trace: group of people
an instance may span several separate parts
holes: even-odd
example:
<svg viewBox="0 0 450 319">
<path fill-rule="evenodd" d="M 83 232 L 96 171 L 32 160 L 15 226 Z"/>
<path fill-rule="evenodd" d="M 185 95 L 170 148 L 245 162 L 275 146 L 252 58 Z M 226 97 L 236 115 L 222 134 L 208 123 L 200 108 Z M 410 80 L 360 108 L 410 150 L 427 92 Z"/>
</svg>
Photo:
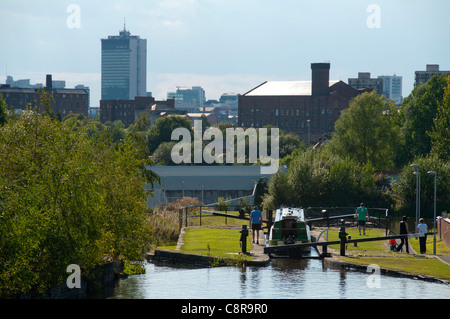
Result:
<svg viewBox="0 0 450 319">
<path fill-rule="evenodd" d="M 417 226 L 417 233 L 425 235 L 419 237 L 420 251 L 421 255 L 426 253 L 426 243 L 427 237 L 428 227 L 423 218 L 420 218 L 419 223 Z M 365 229 L 366 221 L 369 217 L 367 208 L 361 202 L 360 207 L 357 208 L 355 216 L 357 218 L 358 222 L 359 235 L 361 235 L 361 229 L 363 229 L 363 235 L 365 235 Z M 391 247 L 398 252 L 403 250 L 404 245 L 407 253 L 409 253 L 408 237 L 402 237 L 400 243 L 397 247 L 395 238 L 391 240 Z M 405 235 L 409 233 L 407 221 L 407 217 L 403 216 L 399 226 L 400 226 L 400 235 Z"/>
<path fill-rule="evenodd" d="M 425 255 L 426 251 L 426 244 L 428 228 L 427 224 L 425 223 L 423 218 L 419 218 L 419 223 L 417 226 L 417 233 L 419 234 L 423 234 L 419 239 L 420 253 Z M 407 234 L 409 233 L 407 221 L 407 217 L 403 216 L 402 220 L 400 223 L 400 234 Z M 399 246 L 397 247 L 396 251 L 402 251 L 403 246 L 405 246 L 407 254 L 409 252 L 408 237 L 403 237 L 405 238 L 401 238 L 401 242 Z"/>
<path fill-rule="evenodd" d="M 259 232 L 262 228 L 263 221 L 261 212 L 256 205 L 253 210 L 250 214 L 250 226 L 252 230 L 252 243 L 255 243 L 255 238 L 258 245 L 259 243 Z M 355 216 L 358 221 L 358 225 L 359 235 L 361 235 L 361 230 L 363 230 L 363 235 L 365 235 L 366 226 L 366 222 L 369 218 L 368 210 L 362 202 L 358 208 L 357 208 Z M 419 223 L 417 226 L 417 233 L 425 235 L 419 237 L 420 249 L 421 254 L 426 254 L 426 243 L 427 237 L 428 227 L 423 218 L 420 218 Z M 408 237 L 402 237 L 400 243 L 397 247 L 395 238 L 391 242 L 392 246 L 397 252 L 402 251 L 404 246 L 407 253 L 409 253 Z M 404 215 L 400 223 L 400 234 L 405 235 L 409 233 L 407 221 L 407 217 Z"/>
</svg>

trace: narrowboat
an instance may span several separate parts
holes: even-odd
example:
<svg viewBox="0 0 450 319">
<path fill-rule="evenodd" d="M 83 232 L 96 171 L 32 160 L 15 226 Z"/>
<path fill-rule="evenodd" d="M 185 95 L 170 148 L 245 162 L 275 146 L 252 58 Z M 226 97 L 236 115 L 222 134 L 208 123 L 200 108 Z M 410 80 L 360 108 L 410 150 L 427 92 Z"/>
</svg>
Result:
<svg viewBox="0 0 450 319">
<path fill-rule="evenodd" d="M 269 246 L 275 246 L 295 244 L 306 243 L 311 242 L 310 228 L 305 221 L 304 210 L 301 208 L 284 207 L 276 210 L 276 213 L 274 221 L 269 233 Z M 310 246 L 303 248 L 302 252 L 310 252 L 311 248 Z"/>
</svg>

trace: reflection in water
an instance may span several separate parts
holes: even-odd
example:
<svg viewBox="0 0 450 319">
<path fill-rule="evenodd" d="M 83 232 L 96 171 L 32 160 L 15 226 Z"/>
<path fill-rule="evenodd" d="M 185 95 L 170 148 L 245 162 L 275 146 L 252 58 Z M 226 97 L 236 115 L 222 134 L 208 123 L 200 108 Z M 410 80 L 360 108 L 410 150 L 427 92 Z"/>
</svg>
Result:
<svg viewBox="0 0 450 319">
<path fill-rule="evenodd" d="M 339 270 L 340 275 L 339 278 L 339 294 L 341 298 L 345 298 L 346 296 L 346 272 L 343 270 Z"/>
<path fill-rule="evenodd" d="M 115 288 L 113 298 L 126 299 L 261 299 L 319 298 L 324 299 L 330 298 L 337 299 L 367 298 L 372 299 L 380 298 L 397 299 L 422 298 L 441 298 L 450 299 L 450 286 L 405 278 L 385 276 L 380 277 L 381 288 L 371 288 L 367 286 L 367 279 L 372 273 L 331 269 L 323 266 L 322 260 L 304 260 L 274 259 L 268 267 L 227 267 L 192 269 L 184 268 L 176 268 L 163 265 L 150 263 L 146 264 L 146 274 L 133 276 L 119 281 Z"/>
</svg>

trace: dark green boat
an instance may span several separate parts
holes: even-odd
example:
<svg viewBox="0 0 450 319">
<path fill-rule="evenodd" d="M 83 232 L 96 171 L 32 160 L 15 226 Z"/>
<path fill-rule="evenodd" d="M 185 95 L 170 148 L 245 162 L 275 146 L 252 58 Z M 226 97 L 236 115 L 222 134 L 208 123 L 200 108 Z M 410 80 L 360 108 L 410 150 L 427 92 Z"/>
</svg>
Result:
<svg viewBox="0 0 450 319">
<path fill-rule="evenodd" d="M 274 246 L 296 244 L 311 242 L 310 229 L 305 220 L 303 209 L 299 208 L 286 207 L 277 209 L 273 226 L 271 227 L 269 235 L 269 246 Z M 310 252 L 310 247 L 305 247 L 304 252 Z"/>
</svg>

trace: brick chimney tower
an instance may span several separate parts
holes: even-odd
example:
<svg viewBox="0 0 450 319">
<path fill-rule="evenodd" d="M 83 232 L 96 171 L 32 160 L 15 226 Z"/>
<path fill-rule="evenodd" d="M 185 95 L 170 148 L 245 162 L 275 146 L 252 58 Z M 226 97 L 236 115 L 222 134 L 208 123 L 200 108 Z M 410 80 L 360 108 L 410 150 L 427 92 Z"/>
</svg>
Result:
<svg viewBox="0 0 450 319">
<path fill-rule="evenodd" d="M 329 77 L 330 63 L 311 63 L 312 75 L 312 96 L 323 95 L 329 95 Z"/>
<path fill-rule="evenodd" d="M 46 85 L 45 89 L 48 91 L 52 91 L 53 87 L 52 89 L 52 76 L 51 74 L 47 74 L 46 77 Z"/>
</svg>

